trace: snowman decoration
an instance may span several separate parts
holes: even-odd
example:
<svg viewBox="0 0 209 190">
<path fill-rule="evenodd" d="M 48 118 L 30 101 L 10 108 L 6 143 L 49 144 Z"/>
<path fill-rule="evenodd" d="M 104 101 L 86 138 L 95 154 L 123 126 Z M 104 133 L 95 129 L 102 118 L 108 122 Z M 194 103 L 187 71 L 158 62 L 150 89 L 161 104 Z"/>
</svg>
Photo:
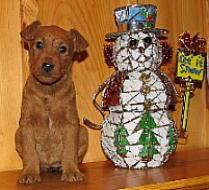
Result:
<svg viewBox="0 0 209 190">
<path fill-rule="evenodd" d="M 158 69 L 163 60 L 163 46 L 159 39 L 165 35 L 167 31 L 163 29 L 158 29 L 154 28 L 157 12 L 155 5 L 137 5 L 117 8 L 115 11 L 116 22 L 119 28 L 127 24 L 128 30 L 107 34 L 106 39 L 111 43 L 105 46 L 104 52 L 107 64 L 112 65 L 116 68 L 116 72 L 106 81 L 100 87 L 94 98 L 94 104 L 104 116 L 104 111 L 110 112 L 104 119 L 102 126 L 102 138 L 101 143 L 104 151 L 108 158 L 112 160 L 115 166 L 126 168 L 141 168 L 156 167 L 160 166 L 166 162 L 171 154 L 175 151 L 177 142 L 177 132 L 175 124 L 170 115 L 169 106 L 175 104 L 175 92 L 173 84 L 166 75 Z M 101 91 L 103 93 L 102 107 L 96 101 L 96 97 Z M 93 126 L 91 122 L 86 120 L 85 124 Z"/>
</svg>

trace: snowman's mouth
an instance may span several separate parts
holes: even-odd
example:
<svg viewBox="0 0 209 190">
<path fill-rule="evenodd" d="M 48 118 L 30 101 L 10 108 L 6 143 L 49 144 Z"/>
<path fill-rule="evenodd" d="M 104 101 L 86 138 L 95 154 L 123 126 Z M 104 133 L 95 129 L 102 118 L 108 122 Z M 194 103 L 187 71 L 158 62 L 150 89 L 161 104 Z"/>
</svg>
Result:
<svg viewBox="0 0 209 190">
<path fill-rule="evenodd" d="M 140 53 L 144 53 L 145 52 L 145 48 L 141 47 L 138 48 L 138 49 Z"/>
</svg>

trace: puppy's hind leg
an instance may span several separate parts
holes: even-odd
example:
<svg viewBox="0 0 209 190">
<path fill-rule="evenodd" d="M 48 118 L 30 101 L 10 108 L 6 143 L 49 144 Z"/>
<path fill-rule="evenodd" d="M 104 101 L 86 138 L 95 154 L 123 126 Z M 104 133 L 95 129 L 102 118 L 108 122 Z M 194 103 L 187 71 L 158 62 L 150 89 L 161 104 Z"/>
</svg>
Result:
<svg viewBox="0 0 209 190">
<path fill-rule="evenodd" d="M 86 128 L 82 126 L 80 126 L 79 135 L 79 142 L 78 157 L 78 162 L 81 163 L 82 163 L 84 157 L 87 151 L 88 145 L 88 132 Z"/>
<path fill-rule="evenodd" d="M 21 135 L 20 128 L 18 128 L 15 134 L 15 142 L 16 150 L 20 157 L 22 158 L 23 157 L 22 154 L 23 154 L 22 145 Z"/>
</svg>

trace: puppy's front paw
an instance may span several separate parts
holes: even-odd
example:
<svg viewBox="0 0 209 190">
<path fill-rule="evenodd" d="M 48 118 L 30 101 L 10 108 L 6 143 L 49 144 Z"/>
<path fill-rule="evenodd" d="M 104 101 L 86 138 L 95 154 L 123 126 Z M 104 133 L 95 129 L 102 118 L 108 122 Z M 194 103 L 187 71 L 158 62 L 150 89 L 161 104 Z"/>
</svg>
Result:
<svg viewBox="0 0 209 190">
<path fill-rule="evenodd" d="M 26 174 L 22 175 L 18 180 L 19 185 L 20 184 L 24 184 L 24 185 L 37 183 L 41 181 L 41 179 L 39 175 Z"/>
<path fill-rule="evenodd" d="M 61 177 L 61 181 L 66 182 L 77 182 L 85 180 L 84 179 L 84 175 L 80 172 L 71 172 L 67 173 L 63 173 Z"/>
</svg>

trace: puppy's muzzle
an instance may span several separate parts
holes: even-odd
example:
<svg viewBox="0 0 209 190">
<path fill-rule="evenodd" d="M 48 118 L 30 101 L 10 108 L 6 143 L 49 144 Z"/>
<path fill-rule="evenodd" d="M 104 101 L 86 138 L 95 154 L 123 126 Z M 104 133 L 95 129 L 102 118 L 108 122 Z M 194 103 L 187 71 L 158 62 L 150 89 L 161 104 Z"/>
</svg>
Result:
<svg viewBox="0 0 209 190">
<path fill-rule="evenodd" d="M 51 72 L 54 68 L 54 65 L 51 63 L 44 62 L 42 66 L 43 71 L 45 71 L 47 73 Z"/>
</svg>

